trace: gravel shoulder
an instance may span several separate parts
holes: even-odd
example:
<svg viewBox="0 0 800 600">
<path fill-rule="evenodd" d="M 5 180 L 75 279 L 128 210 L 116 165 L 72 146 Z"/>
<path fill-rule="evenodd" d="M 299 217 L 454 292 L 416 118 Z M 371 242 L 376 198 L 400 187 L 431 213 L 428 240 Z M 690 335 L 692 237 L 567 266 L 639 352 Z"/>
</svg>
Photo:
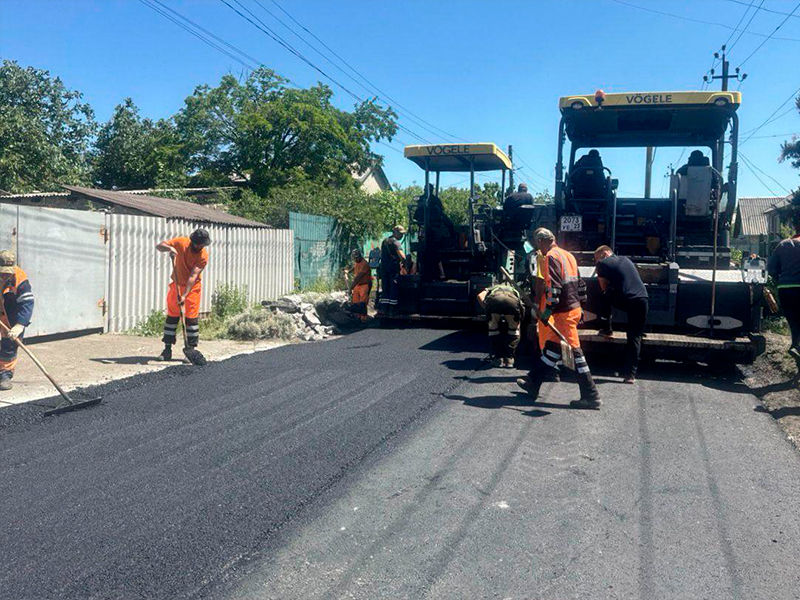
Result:
<svg viewBox="0 0 800 600">
<path fill-rule="evenodd" d="M 787 336 L 767 333 L 767 349 L 753 364 L 742 368 L 746 383 L 754 395 L 760 399 L 764 411 L 769 413 L 775 419 L 791 442 L 800 450 L 800 377 L 798 377 L 798 364 L 786 353 L 789 345 Z"/>
</svg>

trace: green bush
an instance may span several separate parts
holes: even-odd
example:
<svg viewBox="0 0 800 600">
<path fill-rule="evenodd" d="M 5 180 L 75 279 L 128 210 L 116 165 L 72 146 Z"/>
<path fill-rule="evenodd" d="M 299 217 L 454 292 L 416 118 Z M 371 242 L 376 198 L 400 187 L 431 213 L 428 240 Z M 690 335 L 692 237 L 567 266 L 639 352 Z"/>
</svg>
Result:
<svg viewBox="0 0 800 600">
<path fill-rule="evenodd" d="M 215 317 L 224 318 L 242 313 L 248 309 L 249 305 L 247 298 L 247 290 L 246 286 L 239 287 L 231 284 L 222 284 L 217 287 L 212 297 L 212 307 L 211 314 Z"/>
<path fill-rule="evenodd" d="M 165 321 L 166 317 L 164 312 L 160 310 L 154 310 L 144 319 L 133 328 L 125 333 L 131 335 L 135 335 L 151 337 L 159 337 L 163 335 Z"/>
<path fill-rule="evenodd" d="M 291 340 L 296 328 L 293 318 L 287 314 L 277 313 L 262 309 L 249 311 L 231 318 L 227 321 L 226 328 L 227 337 L 240 340 L 278 339 Z"/>
<path fill-rule="evenodd" d="M 346 285 L 343 278 L 318 278 L 306 287 L 296 290 L 300 293 L 318 293 L 325 294 L 337 291 L 342 291 L 346 290 Z"/>
</svg>

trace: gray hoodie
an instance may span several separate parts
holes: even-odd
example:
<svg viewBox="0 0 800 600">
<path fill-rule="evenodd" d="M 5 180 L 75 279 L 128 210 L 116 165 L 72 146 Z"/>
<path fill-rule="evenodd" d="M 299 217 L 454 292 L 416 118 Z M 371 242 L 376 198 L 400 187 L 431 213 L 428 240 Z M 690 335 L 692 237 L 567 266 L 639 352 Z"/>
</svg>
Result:
<svg viewBox="0 0 800 600">
<path fill-rule="evenodd" d="M 770 276 L 777 281 L 779 287 L 796 286 L 800 287 L 800 236 L 796 236 L 780 242 L 770 257 L 768 263 L 768 271 Z"/>
</svg>

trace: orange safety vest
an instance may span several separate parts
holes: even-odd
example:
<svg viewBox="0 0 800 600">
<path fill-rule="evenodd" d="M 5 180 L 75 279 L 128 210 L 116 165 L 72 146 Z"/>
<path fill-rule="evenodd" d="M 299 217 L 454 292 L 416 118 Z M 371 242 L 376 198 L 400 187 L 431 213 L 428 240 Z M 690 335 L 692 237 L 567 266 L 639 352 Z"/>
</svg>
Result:
<svg viewBox="0 0 800 600">
<path fill-rule="evenodd" d="M 540 301 L 540 308 L 542 312 L 548 308 L 554 313 L 567 312 L 580 306 L 578 283 L 580 279 L 577 263 L 573 255 L 567 251 L 554 245 L 545 256 L 543 274 L 545 291 Z"/>
</svg>

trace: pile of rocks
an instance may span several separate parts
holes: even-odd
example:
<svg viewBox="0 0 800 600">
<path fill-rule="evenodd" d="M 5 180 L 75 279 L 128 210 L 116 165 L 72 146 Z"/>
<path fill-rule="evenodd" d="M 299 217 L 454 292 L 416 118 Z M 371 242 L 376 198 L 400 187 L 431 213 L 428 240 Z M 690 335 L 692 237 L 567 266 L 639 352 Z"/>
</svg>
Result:
<svg viewBox="0 0 800 600">
<path fill-rule="evenodd" d="M 285 296 L 273 301 L 263 301 L 261 306 L 275 314 L 282 314 L 291 318 L 294 323 L 295 329 L 294 338 L 306 341 L 316 341 L 321 340 L 359 326 L 359 322 L 347 309 L 349 302 L 346 292 L 335 292 L 330 294 L 294 294 Z"/>
</svg>

